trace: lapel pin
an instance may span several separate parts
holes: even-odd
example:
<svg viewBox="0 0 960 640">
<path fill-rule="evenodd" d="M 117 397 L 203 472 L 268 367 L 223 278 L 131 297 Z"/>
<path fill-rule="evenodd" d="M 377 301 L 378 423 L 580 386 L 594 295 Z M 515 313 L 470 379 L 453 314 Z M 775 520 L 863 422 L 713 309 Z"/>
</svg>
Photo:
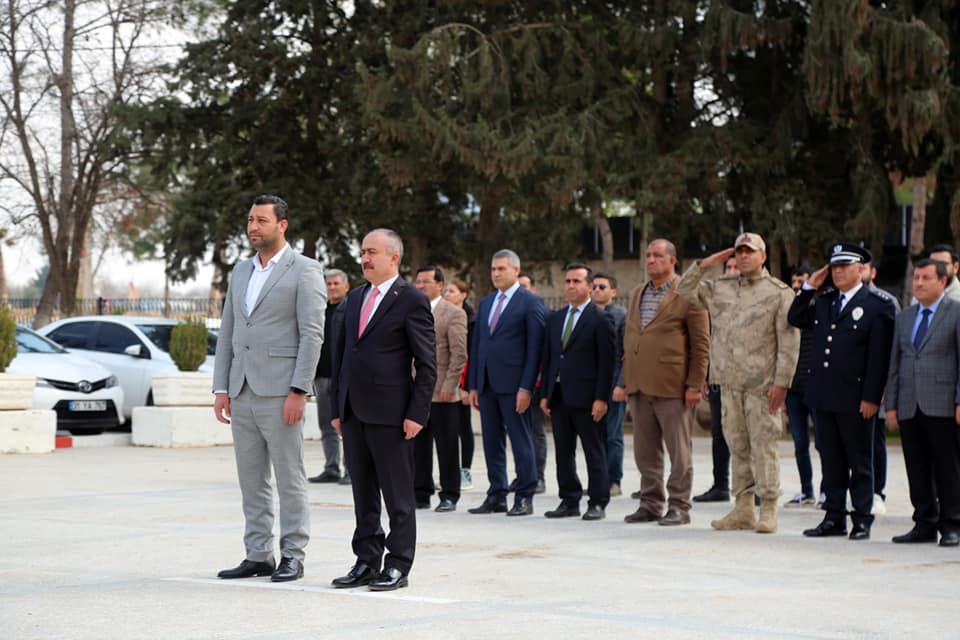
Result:
<svg viewBox="0 0 960 640">
<path fill-rule="evenodd" d="M 852 312 L 852 316 L 855 321 L 858 321 L 863 316 L 864 312 L 862 308 L 862 307 L 857 306 Z"/>
</svg>

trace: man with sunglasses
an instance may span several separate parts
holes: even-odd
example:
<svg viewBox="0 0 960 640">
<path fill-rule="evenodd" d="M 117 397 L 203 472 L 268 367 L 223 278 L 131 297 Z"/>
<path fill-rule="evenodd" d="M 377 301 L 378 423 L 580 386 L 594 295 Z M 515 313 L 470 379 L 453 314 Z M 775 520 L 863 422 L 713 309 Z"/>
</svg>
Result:
<svg viewBox="0 0 960 640">
<path fill-rule="evenodd" d="M 613 320 L 615 336 L 615 351 L 612 394 L 605 420 L 606 424 L 606 443 L 607 463 L 611 496 L 621 496 L 621 482 L 623 474 L 624 424 L 626 398 L 622 370 L 624 329 L 627 313 L 624 307 L 613 302 L 617 295 L 617 280 L 615 276 L 601 272 L 594 274 L 591 299 L 598 308 L 607 312 Z"/>
</svg>

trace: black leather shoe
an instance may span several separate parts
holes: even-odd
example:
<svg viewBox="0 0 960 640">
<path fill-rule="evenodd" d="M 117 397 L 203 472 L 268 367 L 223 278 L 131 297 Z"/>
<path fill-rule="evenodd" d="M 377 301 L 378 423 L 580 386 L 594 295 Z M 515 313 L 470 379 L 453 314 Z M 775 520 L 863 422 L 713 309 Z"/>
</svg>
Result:
<svg viewBox="0 0 960 640">
<path fill-rule="evenodd" d="M 624 517 L 624 521 L 628 523 L 638 523 L 658 521 L 661 516 L 648 511 L 645 507 L 640 507 L 635 512 Z"/>
<path fill-rule="evenodd" d="M 545 483 L 543 479 L 539 479 L 536 486 L 535 490 L 535 494 L 542 494 L 546 492 Z"/>
<path fill-rule="evenodd" d="M 515 477 L 511 482 L 508 487 L 508 492 L 513 494 L 516 490 L 517 486 L 517 480 Z"/>
<path fill-rule="evenodd" d="M 341 485 L 351 485 L 351 479 L 349 475 L 345 474 L 344 476 L 339 479 L 338 484 Z"/>
<path fill-rule="evenodd" d="M 488 497 L 487 497 L 482 504 L 477 507 L 468 509 L 468 513 L 475 514 L 504 513 L 507 511 L 507 505 L 505 501 L 497 501 Z"/>
<path fill-rule="evenodd" d="M 847 535 L 845 523 L 838 523 L 828 520 L 824 520 L 816 527 L 812 529 L 803 530 L 803 535 L 807 537 L 819 537 L 842 536 Z"/>
<path fill-rule="evenodd" d="M 436 512 L 452 512 L 456 510 L 456 503 L 448 499 L 442 499 L 434 510 Z"/>
<path fill-rule="evenodd" d="M 507 516 L 517 516 L 532 515 L 534 512 L 531 499 L 518 497 L 515 500 L 514 506 L 507 512 Z"/>
<path fill-rule="evenodd" d="M 394 568 L 389 568 L 383 570 L 379 575 L 368 584 L 371 591 L 390 591 L 408 586 L 408 578 L 402 574 L 401 570 Z"/>
<path fill-rule="evenodd" d="M 545 512 L 544 516 L 551 519 L 571 517 L 575 517 L 580 516 L 580 510 L 578 506 L 574 505 L 569 505 L 562 502 L 556 509 Z"/>
<path fill-rule="evenodd" d="M 339 577 L 334 579 L 331 584 L 336 588 L 353 588 L 369 584 L 378 574 L 377 570 L 361 562 L 357 562 L 345 576 Z"/>
<path fill-rule="evenodd" d="M 316 476 L 307 478 L 310 483 L 336 483 L 340 481 L 341 477 L 338 473 L 327 471 L 325 471 Z"/>
<path fill-rule="evenodd" d="M 849 539 L 854 541 L 863 540 L 868 540 L 870 537 L 870 525 L 863 523 L 854 523 L 851 528 Z"/>
<path fill-rule="evenodd" d="M 271 574 L 271 582 L 280 582 L 293 581 L 303 577 L 304 571 L 302 562 L 292 557 L 283 557 L 276 570 Z"/>
<path fill-rule="evenodd" d="M 664 526 L 672 526 L 685 525 L 690 523 L 690 517 L 688 512 L 681 512 L 674 509 L 669 509 L 665 515 L 658 520 L 658 524 Z"/>
<path fill-rule="evenodd" d="M 960 533 L 953 531 L 943 532 L 938 546 L 947 547 L 952 547 L 960 545 Z"/>
<path fill-rule="evenodd" d="M 932 543 L 937 542 L 937 533 L 935 530 L 925 531 L 915 525 L 910 531 L 904 534 L 893 537 L 891 542 L 901 544 L 924 543 Z"/>
<path fill-rule="evenodd" d="M 590 505 L 587 510 L 582 517 L 583 520 L 588 521 L 594 521 L 601 520 L 605 518 L 605 509 L 598 505 Z"/>
<path fill-rule="evenodd" d="M 417 500 L 416 503 L 416 509 L 429 509 L 430 507 L 430 503 L 429 499 L 425 500 Z"/>
<path fill-rule="evenodd" d="M 237 567 L 220 571 L 217 575 L 218 578 L 225 579 L 236 579 L 271 575 L 275 567 L 273 562 L 257 562 L 244 559 Z"/>
<path fill-rule="evenodd" d="M 722 489 L 715 486 L 712 486 L 709 490 L 699 495 L 693 497 L 693 502 L 729 502 L 730 498 L 730 494 L 729 490 Z"/>
</svg>

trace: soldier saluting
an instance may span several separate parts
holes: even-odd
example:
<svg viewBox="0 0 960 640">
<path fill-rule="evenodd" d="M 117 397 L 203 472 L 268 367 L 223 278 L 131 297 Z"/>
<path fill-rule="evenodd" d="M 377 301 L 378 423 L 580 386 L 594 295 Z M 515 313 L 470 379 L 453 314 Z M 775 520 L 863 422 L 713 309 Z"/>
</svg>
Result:
<svg viewBox="0 0 960 640">
<path fill-rule="evenodd" d="M 814 331 L 813 354 L 805 400 L 815 411 L 820 438 L 826 515 L 818 526 L 803 532 L 807 537 L 846 536 L 846 493 L 849 488 L 853 507 L 850 540 L 868 540 L 873 519 L 871 512 L 873 500 L 873 429 L 886 381 L 893 334 L 895 308 L 890 302 L 863 285 L 861 278 L 861 265 L 871 261 L 870 252 L 855 244 L 841 242 L 830 248 L 830 263 L 812 274 L 790 307 L 789 320 L 796 327 Z M 829 271 L 835 288 L 814 300 L 815 290 L 825 282 Z"/>
</svg>

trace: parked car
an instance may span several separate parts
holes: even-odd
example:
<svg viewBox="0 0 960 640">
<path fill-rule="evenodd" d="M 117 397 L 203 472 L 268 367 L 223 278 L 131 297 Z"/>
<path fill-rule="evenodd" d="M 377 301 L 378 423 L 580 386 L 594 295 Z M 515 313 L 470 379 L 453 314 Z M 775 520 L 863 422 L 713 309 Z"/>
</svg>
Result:
<svg viewBox="0 0 960 640">
<path fill-rule="evenodd" d="M 168 353 L 173 328 L 178 324 L 177 320 L 147 317 L 119 316 L 82 316 L 63 319 L 39 329 L 40 333 L 52 339 L 71 351 L 102 364 L 117 376 L 124 391 L 125 400 L 123 415 L 130 419 L 134 406 L 153 405 L 152 392 L 152 377 L 154 373 L 176 371 L 177 367 Z M 216 336 L 211 331 L 208 335 L 208 356 L 199 371 L 212 373 L 216 341 Z"/>
<path fill-rule="evenodd" d="M 101 433 L 104 429 L 118 426 L 124 422 L 122 411 L 124 403 L 124 394 L 117 378 L 106 368 L 90 360 L 68 352 L 56 343 L 27 328 L 17 327 L 16 334 L 18 353 L 8 367 L 9 372 L 35 375 L 37 379 L 33 402 L 33 409 L 53 409 L 57 414 L 57 427 L 76 433 Z"/>
</svg>

